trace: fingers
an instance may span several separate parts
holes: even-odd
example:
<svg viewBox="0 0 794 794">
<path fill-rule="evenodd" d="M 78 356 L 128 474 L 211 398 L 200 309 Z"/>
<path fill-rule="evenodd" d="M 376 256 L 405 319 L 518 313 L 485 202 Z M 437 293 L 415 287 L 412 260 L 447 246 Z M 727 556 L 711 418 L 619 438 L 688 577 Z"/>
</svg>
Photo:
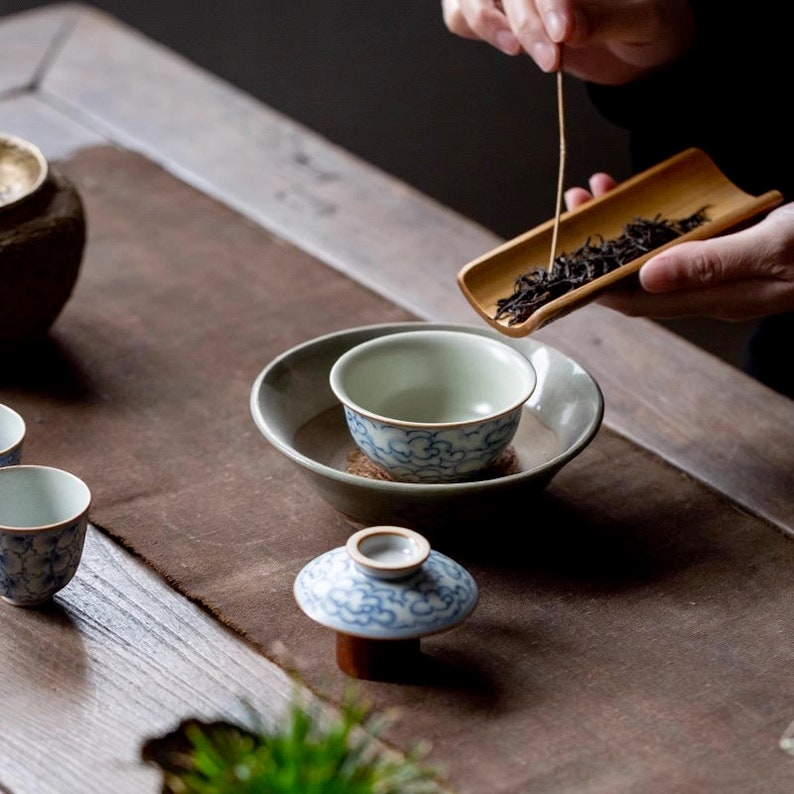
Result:
<svg viewBox="0 0 794 794">
<path fill-rule="evenodd" d="M 735 282 L 697 290 L 684 290 L 661 294 L 648 293 L 638 286 L 632 289 L 622 284 L 605 292 L 597 299 L 600 304 L 629 316 L 662 319 L 690 317 L 709 317 L 730 321 L 748 320 L 767 315 L 792 310 L 794 306 L 794 288 L 762 280 Z"/>
<path fill-rule="evenodd" d="M 567 210 L 573 210 L 585 204 L 593 198 L 592 194 L 584 188 L 578 186 L 569 189 L 564 192 L 564 201 Z"/>
<path fill-rule="evenodd" d="M 442 0 L 442 13 L 445 24 L 451 32 L 464 38 L 481 40 L 487 42 L 508 55 L 519 55 L 522 51 L 521 44 L 511 28 L 510 23 L 503 10 L 500 2 L 496 0 Z"/>
<path fill-rule="evenodd" d="M 703 241 L 691 241 L 678 244 L 650 259 L 640 271 L 640 283 L 647 292 L 660 293 L 686 289 L 698 289 L 728 282 L 756 279 L 775 279 L 794 281 L 794 202 L 780 207 L 758 223 L 740 231 Z"/>
<path fill-rule="evenodd" d="M 590 177 L 589 182 L 590 191 L 580 187 L 573 187 L 565 191 L 564 196 L 566 208 L 569 210 L 575 209 L 593 198 L 603 195 L 611 190 L 617 185 L 617 181 L 610 175 L 603 172 L 597 172 Z"/>
<path fill-rule="evenodd" d="M 551 42 L 558 44 L 569 41 L 575 34 L 575 29 L 578 19 L 575 9 L 574 4 L 559 0 L 537 0 L 536 4 L 538 16 L 542 21 L 543 27 Z"/>
<path fill-rule="evenodd" d="M 465 38 L 484 40 L 508 55 L 528 54 L 542 70 L 548 73 L 561 69 L 581 79 L 604 84 L 619 84 L 634 80 L 677 58 L 690 47 L 694 34 L 694 19 L 689 0 L 530 0 L 441 0 L 444 20 L 450 31 Z"/>
<path fill-rule="evenodd" d="M 600 298 L 603 304 L 629 315 L 662 318 L 693 316 L 707 316 L 730 320 L 742 320 L 782 312 L 794 311 L 794 202 L 779 208 L 755 225 L 737 232 L 703 241 L 690 241 L 677 244 L 649 259 L 639 271 L 639 283 L 611 290 Z"/>
<path fill-rule="evenodd" d="M 545 20 L 541 17 L 536 0 L 501 0 L 505 16 L 522 49 L 528 54 L 543 71 L 548 72 L 556 71 L 560 67 L 561 48 L 558 42 L 554 41 L 545 26 Z M 552 13 L 552 3 L 557 0 L 545 0 L 547 14 L 550 15 L 555 35 L 564 35 L 565 25 L 564 19 L 556 12 Z"/>
<path fill-rule="evenodd" d="M 663 293 L 687 289 L 697 289 L 714 285 L 730 278 L 730 270 L 726 271 L 726 263 L 722 260 L 721 246 L 712 246 L 709 241 L 685 242 L 657 255 L 648 261 L 640 271 L 640 285 L 649 293 Z"/>
<path fill-rule="evenodd" d="M 555 71 L 560 67 L 561 47 L 554 39 L 568 35 L 569 26 L 568 16 L 556 8 L 561 0 L 543 0 L 545 17 L 541 18 L 535 0 L 442 0 L 442 9 L 444 21 L 448 29 L 461 37 L 486 41 L 506 54 L 517 55 L 525 51 L 543 71 L 550 72 Z M 546 23 L 551 27 L 551 33 L 546 28 Z"/>
<path fill-rule="evenodd" d="M 618 184 L 616 179 L 604 172 L 597 172 L 592 175 L 589 180 L 589 185 L 593 196 L 597 197 L 602 195 L 613 189 Z"/>
</svg>

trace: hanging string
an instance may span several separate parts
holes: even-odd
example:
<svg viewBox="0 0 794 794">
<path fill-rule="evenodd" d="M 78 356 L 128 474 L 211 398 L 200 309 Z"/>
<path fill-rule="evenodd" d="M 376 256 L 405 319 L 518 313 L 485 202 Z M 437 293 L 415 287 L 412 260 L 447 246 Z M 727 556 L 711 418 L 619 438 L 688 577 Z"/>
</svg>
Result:
<svg viewBox="0 0 794 794">
<path fill-rule="evenodd" d="M 557 72 L 557 102 L 559 133 L 559 156 L 558 179 L 555 214 L 548 272 L 552 273 L 556 256 L 557 242 L 562 204 L 566 157 L 565 117 L 564 110 L 563 75 L 561 62 Z"/>
</svg>

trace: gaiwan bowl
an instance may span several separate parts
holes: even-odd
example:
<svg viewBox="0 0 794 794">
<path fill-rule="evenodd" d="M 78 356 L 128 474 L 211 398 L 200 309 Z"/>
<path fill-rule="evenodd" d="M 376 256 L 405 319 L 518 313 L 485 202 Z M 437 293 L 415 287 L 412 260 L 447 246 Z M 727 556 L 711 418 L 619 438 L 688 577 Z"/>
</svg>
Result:
<svg viewBox="0 0 794 794">
<path fill-rule="evenodd" d="M 404 482 L 378 475 L 359 465 L 365 458 L 351 438 L 341 404 L 330 388 L 329 373 L 334 364 L 345 351 L 370 339 L 422 328 L 450 329 L 481 336 L 505 339 L 490 327 L 416 322 L 363 325 L 310 339 L 284 351 L 265 364 L 253 382 L 250 394 L 250 409 L 254 423 L 270 446 L 290 461 L 304 477 L 311 495 L 321 498 L 356 528 L 378 525 L 407 526 L 436 539 L 466 530 L 480 532 L 482 527 L 514 529 L 514 519 L 523 528 L 522 515 L 531 525 L 535 500 L 561 469 L 583 453 L 597 434 L 603 418 L 604 402 L 598 383 L 577 361 L 532 337 L 505 340 L 530 359 L 537 376 L 536 387 L 523 407 L 518 429 L 506 453 L 511 464 L 472 481 L 449 483 Z M 259 461 L 263 477 L 267 476 L 268 459 Z"/>
<path fill-rule="evenodd" d="M 380 336 L 361 343 L 344 352 L 331 368 L 328 383 L 343 406 L 346 422 L 354 443 L 369 459 L 396 480 L 407 482 L 450 483 L 474 479 L 496 462 L 516 435 L 524 403 L 529 399 L 537 383 L 536 371 L 525 355 L 497 339 L 446 329 L 427 328 Z"/>
</svg>

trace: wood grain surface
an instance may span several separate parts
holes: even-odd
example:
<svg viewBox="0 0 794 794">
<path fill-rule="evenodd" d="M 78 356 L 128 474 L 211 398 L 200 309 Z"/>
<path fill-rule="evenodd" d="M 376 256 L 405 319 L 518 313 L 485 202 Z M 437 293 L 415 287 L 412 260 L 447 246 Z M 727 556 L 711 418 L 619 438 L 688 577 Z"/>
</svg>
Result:
<svg viewBox="0 0 794 794">
<path fill-rule="evenodd" d="M 146 737 L 165 734 L 189 714 L 207 718 L 247 719 L 246 703 L 260 710 L 265 720 L 276 720 L 295 692 L 291 677 L 178 593 L 150 569 L 90 526 L 83 558 L 75 577 L 46 608 L 31 610 L 0 603 L 0 747 L 0 790 L 20 794 L 137 794 L 158 791 L 158 771 L 140 761 L 140 748 Z"/>
<path fill-rule="evenodd" d="M 500 243 L 494 235 L 432 201 L 90 7 L 68 4 L 1 20 L 0 107 L 4 129 L 35 141 L 52 160 L 65 159 L 82 149 L 107 143 L 141 153 L 187 182 L 424 319 L 477 323 L 475 316 L 454 283 L 459 267 Z M 27 794 L 115 792 L 141 794 L 157 790 L 157 776 L 138 761 L 138 746 L 146 736 L 171 727 L 187 713 L 228 714 L 243 697 L 276 719 L 292 690 L 290 677 L 183 597 L 144 564 L 96 531 L 91 532 L 79 574 L 47 611 L 0 610 L 0 655 L 5 673 L 0 678 L 0 791 Z M 794 427 L 792 403 L 661 327 L 590 305 L 538 332 L 538 338 L 578 360 L 599 382 L 606 400 L 605 425 L 664 459 L 731 501 L 735 509 L 763 517 L 786 535 L 794 534 Z"/>
<path fill-rule="evenodd" d="M 423 319 L 477 324 L 481 322 L 454 282 L 460 267 L 501 243 L 496 236 L 323 139 L 109 17 L 85 6 L 67 4 L 32 13 L 13 23 L 12 37 L 40 42 L 47 32 L 62 36 L 38 83 L 12 69 L 22 90 L 8 94 L 8 113 L 18 120 L 19 134 L 30 134 L 52 156 L 69 154 L 77 146 L 103 139 L 146 155 L 183 179 Z M 589 305 L 537 332 L 538 338 L 579 361 L 598 381 L 605 393 L 605 423 L 788 533 L 794 525 L 794 501 L 790 498 L 794 465 L 793 403 L 651 320 L 627 317 L 597 305 Z"/>
</svg>

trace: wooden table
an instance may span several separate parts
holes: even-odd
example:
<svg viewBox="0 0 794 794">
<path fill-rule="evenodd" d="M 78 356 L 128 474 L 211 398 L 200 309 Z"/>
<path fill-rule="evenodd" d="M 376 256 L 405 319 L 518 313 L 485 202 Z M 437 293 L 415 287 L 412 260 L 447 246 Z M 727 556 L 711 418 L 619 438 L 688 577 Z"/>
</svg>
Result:
<svg viewBox="0 0 794 794">
<path fill-rule="evenodd" d="M 107 16 L 80 5 L 66 5 L 3 19 L 0 25 L 2 128 L 37 142 L 51 161 L 69 158 L 85 147 L 110 144 L 144 155 L 184 181 L 422 319 L 474 323 L 474 314 L 453 285 L 459 266 L 500 242 L 494 235 L 350 155 Z M 84 563 L 58 606 L 35 613 L 4 608 L 0 617 L 0 699 L 0 790 L 22 794 L 156 791 L 157 775 L 138 761 L 142 738 L 168 730 L 186 714 L 234 714 L 232 704 L 243 698 L 275 719 L 292 694 L 292 681 L 284 671 L 174 590 L 151 569 L 95 529 L 90 533 Z M 628 319 L 594 304 L 540 331 L 538 338 L 576 359 L 597 379 L 605 395 L 605 425 L 724 496 L 726 508 L 759 516 L 787 535 L 794 535 L 794 404 L 648 320 Z M 767 792 L 762 781 L 748 780 L 746 791 Z"/>
</svg>

